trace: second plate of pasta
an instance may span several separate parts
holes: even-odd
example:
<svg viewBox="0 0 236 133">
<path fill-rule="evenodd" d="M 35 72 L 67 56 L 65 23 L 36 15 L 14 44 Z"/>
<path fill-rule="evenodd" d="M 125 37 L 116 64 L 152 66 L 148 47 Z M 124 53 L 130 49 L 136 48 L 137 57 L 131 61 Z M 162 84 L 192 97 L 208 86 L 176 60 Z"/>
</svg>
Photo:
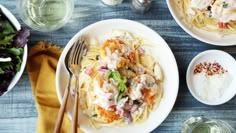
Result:
<svg viewBox="0 0 236 133">
<path fill-rule="evenodd" d="M 120 19 L 112 19 L 98 22 L 87 27 L 76 34 L 70 41 L 65 48 L 59 60 L 58 67 L 56 74 L 56 85 L 59 101 L 62 102 L 62 97 L 68 81 L 68 74 L 65 67 L 64 60 L 65 56 L 69 49 L 79 36 L 84 36 L 87 44 L 87 52 L 81 62 L 81 72 L 79 76 L 80 81 L 79 96 L 79 119 L 80 128 L 85 132 L 95 132 L 99 133 L 108 132 L 150 132 L 162 123 L 170 112 L 175 102 L 178 91 L 178 87 L 179 81 L 177 65 L 172 52 L 166 43 L 157 33 L 145 26 L 139 23 L 133 21 Z M 70 119 L 72 118 L 73 102 L 73 96 L 68 101 L 67 113 Z M 76 82 L 72 82 L 72 88 L 74 88 Z M 72 90 L 71 94 L 74 95 Z"/>
<path fill-rule="evenodd" d="M 189 34 L 195 38 L 206 43 L 214 45 L 224 46 L 235 45 L 236 39 L 236 11 L 235 13 L 236 7 L 235 0 L 167 0 L 167 4 L 170 11 L 172 15 L 176 21 L 181 27 L 183 29 Z"/>
</svg>

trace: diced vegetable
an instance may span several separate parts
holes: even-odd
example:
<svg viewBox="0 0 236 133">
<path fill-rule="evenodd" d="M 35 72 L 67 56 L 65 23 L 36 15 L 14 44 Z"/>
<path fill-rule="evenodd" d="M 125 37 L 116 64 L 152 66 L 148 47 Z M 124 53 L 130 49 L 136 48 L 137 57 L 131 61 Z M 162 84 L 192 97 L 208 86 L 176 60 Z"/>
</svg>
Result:
<svg viewBox="0 0 236 133">
<path fill-rule="evenodd" d="M 227 27 L 227 23 L 219 22 L 218 21 L 218 26 L 221 30 L 222 29 Z"/>
<path fill-rule="evenodd" d="M 87 74 L 88 76 L 92 76 L 91 75 L 93 72 L 92 68 L 88 67 L 85 69 L 85 74 Z"/>
</svg>

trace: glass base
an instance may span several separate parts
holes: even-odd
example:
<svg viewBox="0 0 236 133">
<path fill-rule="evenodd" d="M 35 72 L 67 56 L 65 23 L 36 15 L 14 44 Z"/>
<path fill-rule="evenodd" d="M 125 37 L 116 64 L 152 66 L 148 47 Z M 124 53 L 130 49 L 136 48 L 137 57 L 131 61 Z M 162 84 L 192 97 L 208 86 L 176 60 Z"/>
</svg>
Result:
<svg viewBox="0 0 236 133">
<path fill-rule="evenodd" d="M 235 133 L 236 131 L 227 123 L 221 120 L 208 119 L 200 117 L 191 117 L 191 118 L 185 121 L 181 131 L 181 133 Z"/>
<path fill-rule="evenodd" d="M 102 3 L 107 6 L 112 7 L 117 6 L 123 2 L 123 0 L 101 0 Z"/>
</svg>

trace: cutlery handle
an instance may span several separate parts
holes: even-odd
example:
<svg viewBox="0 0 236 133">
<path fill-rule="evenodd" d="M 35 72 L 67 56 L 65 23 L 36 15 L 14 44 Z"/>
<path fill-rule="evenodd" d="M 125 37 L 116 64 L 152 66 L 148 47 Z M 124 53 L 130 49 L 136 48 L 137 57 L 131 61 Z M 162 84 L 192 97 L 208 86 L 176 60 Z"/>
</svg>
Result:
<svg viewBox="0 0 236 133">
<path fill-rule="evenodd" d="M 77 133 L 77 129 L 78 123 L 77 125 L 78 119 L 78 91 L 76 91 L 75 96 L 75 102 L 73 112 L 73 122 L 72 129 L 72 133 Z"/>
<path fill-rule="evenodd" d="M 63 121 L 64 114 L 67 103 L 68 99 L 67 101 L 69 94 L 69 86 L 65 91 L 63 98 L 63 100 L 59 110 L 55 125 L 53 132 L 54 133 L 60 133 L 61 125 Z"/>
</svg>

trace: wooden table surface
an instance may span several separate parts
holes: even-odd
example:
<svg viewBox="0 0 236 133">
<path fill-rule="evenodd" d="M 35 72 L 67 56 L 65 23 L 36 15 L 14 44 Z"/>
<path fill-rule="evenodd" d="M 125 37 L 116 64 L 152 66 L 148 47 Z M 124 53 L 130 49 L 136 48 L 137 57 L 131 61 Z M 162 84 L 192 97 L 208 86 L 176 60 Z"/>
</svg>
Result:
<svg viewBox="0 0 236 133">
<path fill-rule="evenodd" d="M 137 14 L 132 11 L 130 7 L 130 1 L 126 0 L 120 5 L 114 8 L 110 8 L 104 5 L 98 0 L 75 0 L 75 7 L 73 15 L 70 21 L 61 29 L 53 32 L 43 33 L 31 29 L 31 34 L 28 45 L 31 47 L 40 40 L 45 40 L 53 43 L 59 46 L 64 47 L 73 35 L 83 28 L 91 24 L 101 20 L 115 18 L 123 18 L 137 21 L 146 25 L 157 32 L 164 38 L 171 48 L 177 61 L 180 75 L 180 83 L 178 97 L 173 109 L 164 122 L 152 132 L 154 133 L 180 132 L 183 122 L 191 116 L 203 116 L 209 118 L 219 119 L 224 120 L 236 128 L 236 97 L 235 97 L 225 104 L 217 106 L 207 106 L 197 101 L 190 93 L 186 84 L 186 72 L 188 65 L 193 57 L 197 55 L 200 52 L 210 49 L 219 49 L 228 52 L 236 59 L 236 46 L 222 47 L 213 46 L 199 41 L 190 36 L 179 27 L 171 15 L 169 11 L 165 0 L 156 0 L 150 11 L 145 14 Z M 13 89 L 13 90 L 6 95 L 0 98 L 0 133 L 30 133 L 35 132 L 36 125 L 37 113 L 31 91 L 31 88 L 26 70 L 17 85 Z M 26 26 L 20 19 L 16 9 L 16 0 L 0 0 L 0 4 L 4 5 L 7 8 L 13 13 L 23 26 Z"/>
</svg>

